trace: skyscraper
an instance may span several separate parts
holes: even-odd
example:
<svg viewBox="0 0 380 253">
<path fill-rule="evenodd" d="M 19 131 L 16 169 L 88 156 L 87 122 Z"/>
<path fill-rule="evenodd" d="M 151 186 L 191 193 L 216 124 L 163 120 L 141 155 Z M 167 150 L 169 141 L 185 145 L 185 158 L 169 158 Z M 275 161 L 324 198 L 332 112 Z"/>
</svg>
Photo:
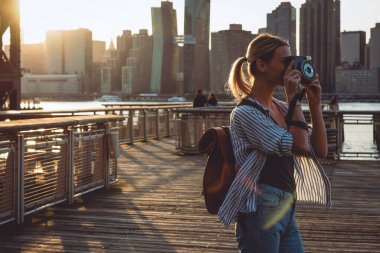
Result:
<svg viewBox="0 0 380 253">
<path fill-rule="evenodd" d="M 248 45 L 255 36 L 250 31 L 246 31 L 242 30 L 242 25 L 238 24 L 231 24 L 229 30 L 218 31 L 211 34 L 211 44 L 212 42 L 211 51 L 211 91 L 216 92 L 223 92 L 225 89 L 225 84 L 228 79 L 229 72 L 232 64 L 237 58 L 245 56 Z"/>
<path fill-rule="evenodd" d="M 179 50 L 177 45 L 173 43 L 174 37 L 177 36 L 177 23 L 176 10 L 173 9 L 173 2 L 161 2 L 161 7 L 153 7 L 152 10 L 153 50 L 151 84 L 151 91 L 160 94 L 177 94 L 177 80 L 176 82 L 179 66 Z"/>
<path fill-rule="evenodd" d="M 297 55 L 296 46 L 296 9 L 292 6 L 290 2 L 283 2 L 271 13 L 267 13 L 267 32 L 280 37 L 288 41 L 290 45 L 291 51 L 293 55 Z"/>
<path fill-rule="evenodd" d="M 210 90 L 210 61 L 209 44 L 210 22 L 210 0 L 185 0 L 185 22 L 184 31 L 185 43 L 183 48 L 184 72 L 184 89 L 185 93 L 195 93 L 195 91 L 199 89 L 206 90 Z"/>
<path fill-rule="evenodd" d="M 348 32 L 344 31 L 346 32 L 342 32 L 342 38 L 341 59 L 341 63 L 344 67 L 353 68 L 360 68 L 365 66 L 365 55 L 366 39 L 366 35 L 364 31 L 352 31 Z"/>
<path fill-rule="evenodd" d="M 112 89 L 116 91 L 121 91 L 122 89 L 122 67 L 126 65 L 129 54 L 132 47 L 132 34 L 131 30 L 123 30 L 123 31 L 122 35 L 117 37 L 117 41 L 116 42 L 117 47 L 118 65 L 115 67 L 117 68 L 116 73 L 115 85 Z"/>
<path fill-rule="evenodd" d="M 145 29 L 141 29 L 138 34 L 133 34 L 132 46 L 127 59 L 127 64 L 122 69 L 122 93 L 129 95 L 136 95 L 140 93 L 150 93 L 150 88 L 152 60 L 152 36 L 148 36 L 148 31 Z"/>
<path fill-rule="evenodd" d="M 370 47 L 370 68 L 372 69 L 376 69 L 380 68 L 380 23 L 376 23 L 375 27 L 373 28 L 371 28 Z"/>
<path fill-rule="evenodd" d="M 121 88 L 121 79 L 119 84 L 119 80 L 121 75 L 121 69 L 119 72 L 119 67 L 120 65 L 119 60 L 118 53 L 114 45 L 112 39 L 108 49 L 104 55 L 102 62 L 101 73 L 101 89 L 100 89 L 102 94 L 110 94 L 113 92 L 120 92 Z"/>
<path fill-rule="evenodd" d="M 49 74 L 77 74 L 83 80 L 81 89 L 80 90 L 85 93 L 90 91 L 90 87 L 92 76 L 92 64 L 93 60 L 92 49 L 92 32 L 87 29 L 78 29 L 76 30 L 66 30 L 50 31 L 46 33 L 45 48 L 46 46 L 46 72 Z"/>
<path fill-rule="evenodd" d="M 325 93 L 335 93 L 335 69 L 340 63 L 340 40 L 341 36 L 340 27 L 340 0 L 306 0 L 306 3 L 302 4 L 300 11 L 300 55 L 310 55 L 316 68 L 316 70 L 319 74 L 322 88 Z"/>
<path fill-rule="evenodd" d="M 93 41 L 93 72 L 92 70 L 93 75 L 92 80 L 91 91 L 94 92 L 100 93 L 101 89 L 101 75 L 102 61 L 104 56 L 106 52 L 106 42 L 104 41 Z"/>
</svg>

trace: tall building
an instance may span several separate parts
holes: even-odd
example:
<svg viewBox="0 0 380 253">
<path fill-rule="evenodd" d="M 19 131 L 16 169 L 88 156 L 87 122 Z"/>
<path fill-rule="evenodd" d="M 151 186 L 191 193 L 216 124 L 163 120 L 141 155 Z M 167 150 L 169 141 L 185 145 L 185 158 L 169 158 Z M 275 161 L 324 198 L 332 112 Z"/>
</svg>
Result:
<svg viewBox="0 0 380 253">
<path fill-rule="evenodd" d="M 366 65 L 365 60 L 366 35 L 364 31 L 354 31 L 346 32 L 346 31 L 341 34 L 342 38 L 341 53 L 341 65 L 347 68 L 355 69 L 364 67 Z"/>
<path fill-rule="evenodd" d="M 104 41 L 95 41 L 94 39 L 93 44 L 93 62 L 96 63 L 101 63 L 104 55 L 106 51 L 106 42 Z"/>
<path fill-rule="evenodd" d="M 319 74 L 323 91 L 327 93 L 335 93 L 335 69 L 340 63 L 340 45 L 341 41 L 340 22 L 340 0 L 306 0 L 306 3 L 302 4 L 300 11 L 300 55 L 310 55 L 316 68 L 316 70 Z"/>
<path fill-rule="evenodd" d="M 363 95 L 371 95 L 379 93 L 380 91 L 379 81 L 380 77 L 380 69 L 345 69 L 342 67 L 336 67 L 336 92 L 340 94 Z"/>
<path fill-rule="evenodd" d="M 247 50 L 248 44 L 256 36 L 249 31 L 244 31 L 241 24 L 231 24 L 229 30 L 218 31 L 211 34 L 211 85 L 210 90 L 217 93 L 222 93 L 225 89 L 225 84 L 228 79 L 229 72 L 232 64 L 237 58 L 245 56 Z"/>
<path fill-rule="evenodd" d="M 129 95 L 136 95 L 142 93 L 150 93 L 151 69 L 153 43 L 152 36 L 148 36 L 148 31 L 145 29 L 141 29 L 138 34 L 133 35 L 132 43 L 132 47 L 129 53 L 129 58 L 128 56 L 126 66 L 122 66 L 122 93 Z"/>
<path fill-rule="evenodd" d="M 380 23 L 376 23 L 375 27 L 373 28 L 371 28 L 370 47 L 370 67 L 371 69 L 380 68 Z"/>
<path fill-rule="evenodd" d="M 100 93 L 101 85 L 101 73 L 102 61 L 106 51 L 106 42 L 104 41 L 93 41 L 93 72 L 92 70 L 93 75 L 92 80 L 92 84 L 90 90 L 93 92 Z"/>
<path fill-rule="evenodd" d="M 290 45 L 292 55 L 297 55 L 296 44 L 296 8 L 293 7 L 290 2 L 281 2 L 281 4 L 274 10 L 270 13 L 267 14 L 267 32 L 280 37 L 288 41 Z"/>
<path fill-rule="evenodd" d="M 175 94 L 178 92 L 177 85 L 177 74 L 179 71 L 179 49 L 177 45 L 173 43 L 174 37 L 177 36 L 177 20 L 176 11 L 173 7 L 173 2 L 161 2 L 161 7 L 154 7 L 151 9 L 152 17 L 153 45 L 152 67 L 151 84 L 151 92 L 162 94 Z"/>
<path fill-rule="evenodd" d="M 90 91 L 90 87 L 92 80 L 93 49 L 92 48 L 92 32 L 87 29 L 78 29 L 76 30 L 68 30 L 50 31 L 46 33 L 45 47 L 46 57 L 46 72 L 49 74 L 75 74 L 81 77 L 82 82 L 80 90 L 81 93 L 86 93 Z"/>
<path fill-rule="evenodd" d="M 210 0 L 185 0 L 184 34 L 185 40 L 183 48 L 184 72 L 184 92 L 194 94 L 196 90 L 200 89 L 205 90 L 210 90 L 210 57 L 209 44 L 210 22 Z"/>
<path fill-rule="evenodd" d="M 122 90 L 122 67 L 126 65 L 129 54 L 132 47 L 132 34 L 131 30 L 123 30 L 123 31 L 122 35 L 117 37 L 116 43 L 117 47 L 118 62 L 116 80 L 115 82 L 117 86 L 112 89 L 120 91 Z"/>
<path fill-rule="evenodd" d="M 114 45 L 112 39 L 108 49 L 104 55 L 102 62 L 101 73 L 101 87 L 100 92 L 103 94 L 107 94 L 116 93 L 121 91 L 121 80 L 119 84 L 119 78 L 117 77 L 121 75 L 121 72 L 119 72 L 119 65 L 120 67 L 118 53 Z"/>
</svg>

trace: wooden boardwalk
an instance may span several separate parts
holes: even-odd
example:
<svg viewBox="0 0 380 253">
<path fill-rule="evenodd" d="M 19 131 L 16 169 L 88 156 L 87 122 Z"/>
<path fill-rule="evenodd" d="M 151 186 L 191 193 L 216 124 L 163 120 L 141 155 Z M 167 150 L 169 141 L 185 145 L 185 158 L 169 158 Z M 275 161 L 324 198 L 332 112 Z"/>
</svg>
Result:
<svg viewBox="0 0 380 253">
<path fill-rule="evenodd" d="M 205 210 L 201 193 L 202 174 L 206 156 L 183 156 L 175 153 L 173 138 L 148 143 L 122 147 L 119 163 L 119 180 L 109 191 L 99 190 L 77 199 L 74 205 L 69 206 L 62 204 L 30 217 L 25 224 L 18 226 L 11 224 L 0 227 L 0 252 L 156 252 L 182 252 L 187 253 L 208 252 L 221 252 L 226 253 L 237 252 L 233 228 L 225 231 L 215 216 L 209 215 Z M 298 207 L 298 220 L 305 246 L 306 252 L 380 252 L 380 162 L 347 162 L 339 161 L 324 166 L 331 179 L 333 192 L 333 205 L 332 209 Z"/>
</svg>

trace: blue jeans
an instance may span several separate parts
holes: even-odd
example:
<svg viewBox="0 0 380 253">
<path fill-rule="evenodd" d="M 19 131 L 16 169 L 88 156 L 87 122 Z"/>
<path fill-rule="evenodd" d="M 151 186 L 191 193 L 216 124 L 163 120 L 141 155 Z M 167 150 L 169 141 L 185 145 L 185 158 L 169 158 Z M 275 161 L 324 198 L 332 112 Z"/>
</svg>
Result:
<svg viewBox="0 0 380 253">
<path fill-rule="evenodd" d="M 241 253 L 304 253 L 303 245 L 296 221 L 295 214 L 295 202 L 296 198 L 295 193 L 290 193 L 271 186 L 262 184 L 258 186 L 257 207 L 257 211 L 253 213 L 239 213 L 236 225 L 236 239 Z"/>
</svg>

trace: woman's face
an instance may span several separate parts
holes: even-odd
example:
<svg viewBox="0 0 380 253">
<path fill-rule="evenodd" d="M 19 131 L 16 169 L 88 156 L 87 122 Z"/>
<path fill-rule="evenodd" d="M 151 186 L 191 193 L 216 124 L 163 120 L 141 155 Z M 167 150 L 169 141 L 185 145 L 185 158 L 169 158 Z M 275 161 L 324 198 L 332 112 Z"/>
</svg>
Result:
<svg viewBox="0 0 380 253">
<path fill-rule="evenodd" d="M 283 77 L 286 67 L 287 67 L 284 61 L 286 57 L 291 56 L 291 54 L 290 47 L 286 46 L 281 46 L 276 49 L 272 58 L 270 62 L 266 63 L 267 67 L 266 72 L 265 70 L 266 77 L 269 82 L 274 84 L 283 86 Z"/>
</svg>

